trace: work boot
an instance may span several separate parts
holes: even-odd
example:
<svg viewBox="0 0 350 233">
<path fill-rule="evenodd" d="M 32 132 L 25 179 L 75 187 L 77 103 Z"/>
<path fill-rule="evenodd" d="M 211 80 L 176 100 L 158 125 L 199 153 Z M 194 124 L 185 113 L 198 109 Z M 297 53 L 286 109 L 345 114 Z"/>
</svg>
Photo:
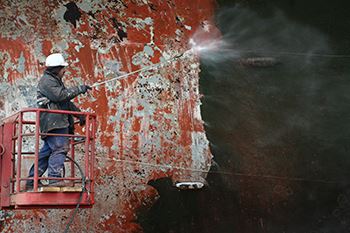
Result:
<svg viewBox="0 0 350 233">
<path fill-rule="evenodd" d="M 74 186 L 74 183 L 71 181 L 59 180 L 61 181 L 51 181 L 48 185 L 48 186 L 53 187 L 61 187 Z"/>
<path fill-rule="evenodd" d="M 26 182 L 26 183 L 24 191 L 32 191 L 33 189 L 34 183 L 32 182 Z M 38 187 L 41 187 L 45 185 L 40 181 L 39 180 Z"/>
</svg>

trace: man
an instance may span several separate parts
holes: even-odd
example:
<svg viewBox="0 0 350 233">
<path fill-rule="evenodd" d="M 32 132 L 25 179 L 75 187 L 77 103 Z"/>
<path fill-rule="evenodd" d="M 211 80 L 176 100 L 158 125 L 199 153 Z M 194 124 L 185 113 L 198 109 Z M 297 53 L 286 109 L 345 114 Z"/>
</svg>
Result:
<svg viewBox="0 0 350 233">
<path fill-rule="evenodd" d="M 80 94 L 84 94 L 92 88 L 87 85 L 83 85 L 70 88 L 66 88 L 62 80 L 65 73 L 65 67 L 69 65 L 64 59 L 62 55 L 63 54 L 55 53 L 48 56 L 45 63 L 47 68 L 38 83 L 37 98 L 38 107 L 47 109 L 58 110 L 80 111 L 71 100 Z M 41 177 L 48 169 L 48 177 L 55 178 L 61 178 L 64 168 L 64 162 L 69 149 L 69 138 L 61 136 L 42 136 L 44 144 L 39 153 L 38 174 Z M 73 133 L 74 129 L 74 121 L 72 115 L 62 114 L 57 114 L 44 112 L 40 114 L 40 133 L 65 134 Z M 64 186 L 64 182 L 56 180 L 49 180 L 49 186 Z M 28 190 L 33 188 L 33 180 L 28 180 L 26 184 L 26 189 Z M 29 177 L 34 177 L 34 165 L 32 165 L 29 173 Z M 85 125 L 85 117 L 82 116 L 78 117 L 80 121 L 80 125 Z M 38 185 L 42 185 L 40 181 Z"/>
</svg>

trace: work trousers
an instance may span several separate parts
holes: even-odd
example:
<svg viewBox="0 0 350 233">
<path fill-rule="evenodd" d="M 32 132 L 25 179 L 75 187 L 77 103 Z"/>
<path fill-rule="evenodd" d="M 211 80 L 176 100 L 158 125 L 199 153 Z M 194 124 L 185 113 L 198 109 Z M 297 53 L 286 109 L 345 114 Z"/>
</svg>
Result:
<svg viewBox="0 0 350 233">
<path fill-rule="evenodd" d="M 69 137 L 57 136 L 47 136 L 44 140 L 44 144 L 39 153 L 38 168 L 38 174 L 40 178 L 44 174 L 47 169 L 48 171 L 48 177 L 55 178 L 61 178 L 63 173 L 64 167 L 64 162 L 67 154 L 69 150 Z M 49 132 L 55 134 L 68 134 L 68 128 L 64 128 L 60 129 L 56 129 Z M 29 172 L 29 177 L 34 177 L 34 163 Z M 28 180 L 27 185 L 33 185 L 33 180 Z M 57 180 L 50 180 L 49 183 L 53 183 L 58 182 Z"/>
</svg>

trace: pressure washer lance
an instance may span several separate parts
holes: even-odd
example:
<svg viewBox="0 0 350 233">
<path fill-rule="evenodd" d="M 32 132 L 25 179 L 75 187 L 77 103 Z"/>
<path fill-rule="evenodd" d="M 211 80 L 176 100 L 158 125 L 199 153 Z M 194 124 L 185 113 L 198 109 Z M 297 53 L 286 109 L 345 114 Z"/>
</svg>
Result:
<svg viewBox="0 0 350 233">
<path fill-rule="evenodd" d="M 150 70 L 154 68 L 158 68 L 158 66 L 160 66 L 169 62 L 170 62 L 174 61 L 178 59 L 188 52 L 193 50 L 187 50 L 187 51 L 177 55 L 169 59 L 154 65 L 147 66 L 143 68 L 127 73 L 116 77 L 105 81 L 99 82 L 97 82 L 91 85 L 92 88 L 105 84 L 109 82 L 110 82 L 122 79 L 131 75 L 134 74 L 144 71 Z"/>
</svg>

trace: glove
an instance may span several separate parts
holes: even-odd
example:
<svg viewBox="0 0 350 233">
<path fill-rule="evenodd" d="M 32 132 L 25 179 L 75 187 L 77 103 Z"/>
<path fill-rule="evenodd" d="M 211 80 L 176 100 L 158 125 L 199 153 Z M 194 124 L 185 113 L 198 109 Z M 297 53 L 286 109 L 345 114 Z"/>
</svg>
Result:
<svg viewBox="0 0 350 233">
<path fill-rule="evenodd" d="M 84 126 L 86 122 L 86 117 L 84 115 L 80 115 L 79 118 L 79 124 L 80 126 Z"/>
<path fill-rule="evenodd" d="M 77 88 L 79 88 L 79 92 L 83 94 L 85 94 L 88 90 L 92 90 L 92 88 L 88 85 L 82 85 Z"/>
</svg>

